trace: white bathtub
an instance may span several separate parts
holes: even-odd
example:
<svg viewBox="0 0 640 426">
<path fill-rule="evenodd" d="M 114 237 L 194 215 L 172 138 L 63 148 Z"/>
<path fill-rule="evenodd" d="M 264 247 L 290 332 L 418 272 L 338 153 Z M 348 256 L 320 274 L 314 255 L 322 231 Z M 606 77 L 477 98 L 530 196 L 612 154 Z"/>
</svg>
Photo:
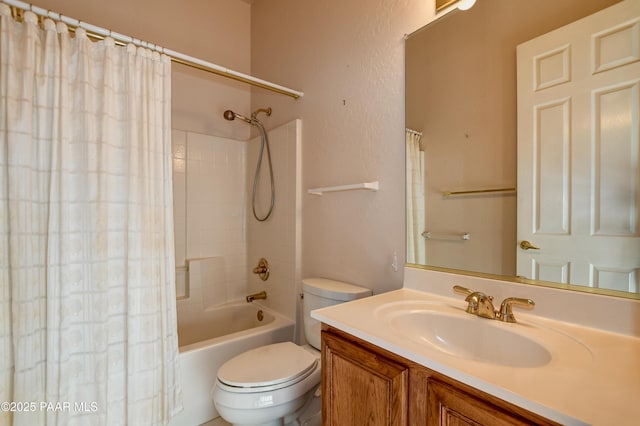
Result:
<svg viewBox="0 0 640 426">
<path fill-rule="evenodd" d="M 217 370 L 225 361 L 247 350 L 267 344 L 294 340 L 294 322 L 277 313 L 254 303 L 249 304 L 243 301 L 205 311 L 197 323 L 178 325 L 181 378 L 184 410 L 170 421 L 170 426 L 197 426 L 219 416 L 210 397 L 210 392 L 216 379 Z M 258 311 L 262 311 L 263 319 L 258 320 Z"/>
</svg>

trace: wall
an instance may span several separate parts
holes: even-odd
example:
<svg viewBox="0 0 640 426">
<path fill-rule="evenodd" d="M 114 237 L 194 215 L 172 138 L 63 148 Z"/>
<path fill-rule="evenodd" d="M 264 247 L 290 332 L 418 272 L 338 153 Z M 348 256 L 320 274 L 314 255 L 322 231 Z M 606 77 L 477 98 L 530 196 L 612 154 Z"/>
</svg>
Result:
<svg viewBox="0 0 640 426">
<path fill-rule="evenodd" d="M 434 13 L 434 2 L 422 0 L 330 0 L 319 2 L 292 0 L 255 1 L 252 6 L 252 74 L 306 92 L 303 98 L 295 100 L 256 89 L 252 97 L 253 108 L 271 106 L 273 110 L 268 126 L 301 117 L 304 124 L 302 132 L 302 277 L 321 276 L 365 285 L 377 293 L 401 287 L 405 252 L 404 139 L 404 35 L 423 25 Z M 308 188 L 374 181 L 380 181 L 380 192 L 359 191 L 327 194 L 321 197 L 306 194 Z M 399 270 L 395 273 L 391 266 L 394 251 L 398 255 Z"/>
</svg>

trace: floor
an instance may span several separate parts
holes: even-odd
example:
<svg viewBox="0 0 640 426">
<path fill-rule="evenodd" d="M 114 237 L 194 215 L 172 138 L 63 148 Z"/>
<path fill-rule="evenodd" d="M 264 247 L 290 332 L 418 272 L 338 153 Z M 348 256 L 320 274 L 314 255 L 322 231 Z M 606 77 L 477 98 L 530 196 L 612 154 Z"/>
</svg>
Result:
<svg viewBox="0 0 640 426">
<path fill-rule="evenodd" d="M 231 424 L 225 421 L 225 420 L 220 417 L 217 418 L 206 423 L 200 426 L 230 426 Z"/>
<path fill-rule="evenodd" d="M 199 426 L 230 426 L 232 425 L 220 417 L 215 419 L 201 425 Z M 313 418 L 309 419 L 302 424 L 305 426 L 319 426 L 321 423 L 321 416 L 314 416 Z"/>
<path fill-rule="evenodd" d="M 302 426 L 321 426 L 321 416 L 319 412 L 317 414 L 309 417 L 302 422 Z M 201 425 L 199 426 L 230 426 L 232 425 L 220 417 L 215 419 Z"/>
<path fill-rule="evenodd" d="M 300 426 L 321 426 L 322 422 L 321 409 L 321 400 L 320 395 L 318 392 L 315 397 L 310 401 L 310 405 L 307 406 L 305 410 L 298 419 L 300 423 Z M 199 426 L 230 426 L 232 425 L 220 417 L 219 417 Z"/>
</svg>

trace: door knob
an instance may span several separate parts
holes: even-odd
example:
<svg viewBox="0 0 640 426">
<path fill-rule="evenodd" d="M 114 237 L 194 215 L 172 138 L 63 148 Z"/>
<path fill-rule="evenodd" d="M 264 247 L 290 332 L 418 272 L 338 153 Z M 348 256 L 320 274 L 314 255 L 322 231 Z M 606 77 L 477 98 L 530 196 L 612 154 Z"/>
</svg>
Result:
<svg viewBox="0 0 640 426">
<path fill-rule="evenodd" d="M 537 250 L 541 249 L 539 247 L 535 246 L 528 241 L 524 240 L 520 242 L 520 248 L 524 250 L 528 250 L 530 249 Z"/>
</svg>

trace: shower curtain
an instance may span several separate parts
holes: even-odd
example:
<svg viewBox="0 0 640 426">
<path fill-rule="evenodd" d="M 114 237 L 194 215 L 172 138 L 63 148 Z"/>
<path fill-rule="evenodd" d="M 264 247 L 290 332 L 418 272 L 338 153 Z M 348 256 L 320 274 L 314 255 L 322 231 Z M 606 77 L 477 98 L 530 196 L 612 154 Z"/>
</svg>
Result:
<svg viewBox="0 0 640 426">
<path fill-rule="evenodd" d="M 134 46 L 116 47 L 112 38 L 94 44 L 80 28 L 72 38 L 65 25 L 46 20 L 39 26 L 35 15 L 27 11 L 21 23 L 13 20 L 8 6 L 0 3 L 0 404 L 0 425 L 26 425 L 161 425 L 182 407 L 177 367 L 178 354 L 175 304 L 170 129 L 170 59 Z"/>
<path fill-rule="evenodd" d="M 422 151 L 420 151 L 420 143 L 421 135 L 417 132 L 410 129 L 406 129 L 406 189 L 407 215 L 406 220 L 407 234 L 407 263 L 422 264 L 426 264 L 426 243 L 422 234 L 425 230 L 425 206 L 424 183 L 424 156 Z"/>
</svg>

